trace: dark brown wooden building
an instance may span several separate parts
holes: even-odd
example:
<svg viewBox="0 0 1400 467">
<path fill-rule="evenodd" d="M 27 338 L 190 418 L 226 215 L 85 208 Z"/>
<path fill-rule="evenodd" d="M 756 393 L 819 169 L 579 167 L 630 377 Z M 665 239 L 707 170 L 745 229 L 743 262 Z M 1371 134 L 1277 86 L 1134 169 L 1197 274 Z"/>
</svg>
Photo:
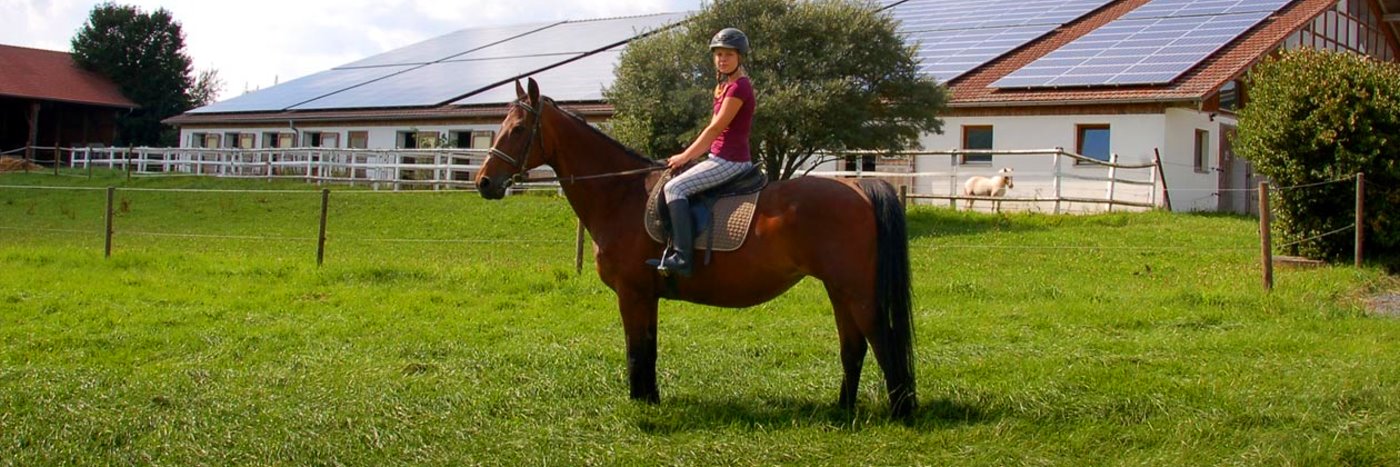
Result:
<svg viewBox="0 0 1400 467">
<path fill-rule="evenodd" d="M 69 53 L 4 45 L 0 45 L 0 152 L 22 156 L 40 161 L 53 161 L 53 151 L 26 151 L 31 147 L 61 147 L 110 146 L 117 134 L 116 120 L 119 115 L 137 106 L 120 92 L 117 86 L 105 77 L 79 68 Z"/>
</svg>

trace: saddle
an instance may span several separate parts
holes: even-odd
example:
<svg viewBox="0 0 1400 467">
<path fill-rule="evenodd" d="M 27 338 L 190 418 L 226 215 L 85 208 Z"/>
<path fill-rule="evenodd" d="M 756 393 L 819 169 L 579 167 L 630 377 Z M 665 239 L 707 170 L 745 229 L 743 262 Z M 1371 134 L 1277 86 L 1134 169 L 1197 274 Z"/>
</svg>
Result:
<svg viewBox="0 0 1400 467">
<path fill-rule="evenodd" d="M 755 166 L 749 170 L 725 183 L 690 197 L 691 214 L 694 221 L 695 250 L 706 250 L 706 265 L 711 251 L 733 251 L 741 247 L 746 237 L 753 218 L 758 197 L 767 184 L 767 176 Z M 670 237 L 671 223 L 662 188 L 674 174 L 668 170 L 651 188 L 645 212 L 644 224 L 647 232 L 653 240 L 665 244 Z"/>
</svg>

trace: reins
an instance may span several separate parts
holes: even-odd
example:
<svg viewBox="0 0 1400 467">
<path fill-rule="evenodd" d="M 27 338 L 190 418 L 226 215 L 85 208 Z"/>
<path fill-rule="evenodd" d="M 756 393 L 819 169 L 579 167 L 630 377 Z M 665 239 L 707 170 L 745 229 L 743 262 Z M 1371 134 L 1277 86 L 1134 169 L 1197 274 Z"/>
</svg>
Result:
<svg viewBox="0 0 1400 467">
<path fill-rule="evenodd" d="M 538 183 L 559 182 L 572 183 L 580 181 L 616 177 L 648 173 L 668 169 L 667 165 L 655 165 L 650 167 L 598 174 L 593 175 L 556 177 L 532 178 L 526 178 L 522 176 L 515 180 L 518 183 Z"/>
<path fill-rule="evenodd" d="M 523 108 L 526 112 L 534 117 L 534 123 L 531 128 L 527 141 L 524 155 L 518 159 L 494 147 L 490 148 L 488 152 L 488 159 L 495 157 L 520 170 L 510 178 L 513 183 L 536 183 L 559 182 L 573 183 L 579 181 L 616 177 L 648 173 L 668 169 L 667 165 L 653 162 L 652 166 L 643 168 L 598 174 L 578 176 L 574 175 L 539 178 L 528 178 L 524 175 L 529 171 L 525 167 L 524 162 L 536 140 L 540 138 L 540 126 L 542 122 L 542 113 L 522 100 L 517 100 L 512 104 Z M 545 150 L 542 139 L 540 145 L 541 150 Z"/>
</svg>

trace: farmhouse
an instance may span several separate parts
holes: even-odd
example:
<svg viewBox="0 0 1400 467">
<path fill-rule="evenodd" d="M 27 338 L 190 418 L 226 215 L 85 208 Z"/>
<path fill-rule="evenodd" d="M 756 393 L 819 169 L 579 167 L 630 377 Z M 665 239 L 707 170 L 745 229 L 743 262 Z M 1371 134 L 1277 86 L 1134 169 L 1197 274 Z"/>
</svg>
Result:
<svg viewBox="0 0 1400 467">
<path fill-rule="evenodd" d="M 117 86 L 105 77 L 79 68 L 69 53 L 4 45 L 0 45 L 0 153 L 24 154 L 27 159 L 51 160 L 52 156 L 32 154 L 36 147 L 108 146 L 116 137 L 116 119 L 119 113 L 137 107 L 134 103 L 122 95 Z"/>
<path fill-rule="evenodd" d="M 1013 167 L 1018 178 L 1008 196 L 1042 198 L 1093 194 L 1176 210 L 1248 211 L 1251 170 L 1229 149 L 1238 109 L 1248 103 L 1248 86 L 1242 79 L 1252 65 L 1280 50 L 1304 47 L 1360 53 L 1385 61 L 1396 61 L 1400 0 L 977 0 L 956 2 L 925 0 L 883 0 L 883 10 L 899 20 L 905 39 L 918 46 L 923 72 L 947 84 L 952 96 L 943 134 L 926 134 L 921 143 L 931 152 L 911 158 L 828 164 L 821 169 L 900 172 L 899 182 L 916 194 L 953 194 L 962 179 Z M 605 122 L 611 111 L 600 91 L 612 82 L 612 71 L 628 41 L 685 21 L 682 13 L 485 28 L 466 29 L 200 108 L 167 120 L 181 128 L 182 146 L 193 148 L 288 148 L 292 147 L 406 149 L 426 147 L 486 148 L 513 95 L 513 80 L 533 75 L 551 97 L 595 122 Z M 1050 209 L 1043 203 L 1022 203 L 1021 209 Z M 1100 210 L 1104 206 L 1087 204 L 1065 210 Z M 1098 162 L 1151 169 L 1118 169 Z"/>
</svg>

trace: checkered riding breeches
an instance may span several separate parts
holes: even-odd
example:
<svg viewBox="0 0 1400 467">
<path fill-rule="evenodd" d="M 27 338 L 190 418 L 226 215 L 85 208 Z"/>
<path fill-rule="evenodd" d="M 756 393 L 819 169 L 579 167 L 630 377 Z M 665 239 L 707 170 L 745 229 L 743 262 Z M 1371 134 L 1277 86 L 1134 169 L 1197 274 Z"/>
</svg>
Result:
<svg viewBox="0 0 1400 467">
<path fill-rule="evenodd" d="M 711 155 L 683 173 L 670 179 L 663 188 L 666 202 L 685 199 L 692 195 L 721 184 L 741 174 L 753 166 L 751 162 L 738 162 L 730 161 Z"/>
</svg>

